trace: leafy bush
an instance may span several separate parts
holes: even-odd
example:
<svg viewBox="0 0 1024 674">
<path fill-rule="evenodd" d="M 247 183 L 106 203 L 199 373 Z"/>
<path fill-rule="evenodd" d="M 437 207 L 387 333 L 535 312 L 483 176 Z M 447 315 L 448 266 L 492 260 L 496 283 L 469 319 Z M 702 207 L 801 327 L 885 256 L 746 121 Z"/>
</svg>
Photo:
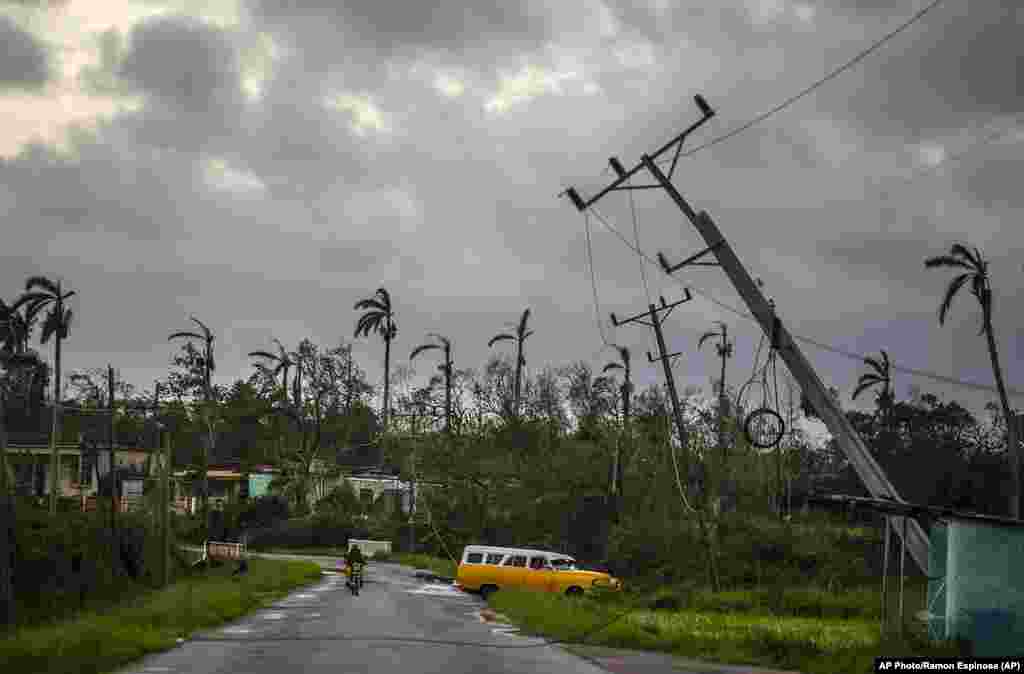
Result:
<svg viewBox="0 0 1024 674">
<path fill-rule="evenodd" d="M 264 528 L 289 519 L 289 508 L 287 500 L 283 497 L 274 495 L 255 498 L 243 505 L 239 506 L 239 512 L 237 516 L 237 526 L 244 530 L 255 528 Z"/>
<path fill-rule="evenodd" d="M 15 532 L 14 586 L 20 625 L 31 624 L 63 615 L 94 601 L 115 598 L 156 582 L 161 550 L 159 531 L 153 528 L 145 513 L 119 513 L 116 518 L 118 537 L 112 537 L 110 508 L 101 502 L 99 510 L 88 513 L 71 511 L 52 516 L 45 510 L 23 505 L 16 509 Z"/>
</svg>

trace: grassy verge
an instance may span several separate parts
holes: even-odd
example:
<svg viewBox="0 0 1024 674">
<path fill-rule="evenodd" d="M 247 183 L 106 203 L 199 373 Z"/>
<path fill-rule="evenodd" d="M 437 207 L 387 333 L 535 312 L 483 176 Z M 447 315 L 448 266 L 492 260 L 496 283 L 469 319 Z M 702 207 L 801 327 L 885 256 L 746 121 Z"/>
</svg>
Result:
<svg viewBox="0 0 1024 674">
<path fill-rule="evenodd" d="M 203 575 L 182 579 L 166 589 L 148 592 L 128 603 L 100 612 L 82 613 L 74 619 L 50 625 L 22 629 L 0 640 L 0 660 L 13 671 L 52 673 L 80 672 L 91 674 L 110 672 L 151 652 L 165 650 L 175 645 L 177 638 L 236 619 L 254 609 L 277 600 L 292 590 L 315 581 L 320 577 L 320 568 L 313 563 L 252 559 L 247 577 L 231 578 L 235 566 L 229 564 L 209 570 Z"/>
<path fill-rule="evenodd" d="M 908 628 L 906 638 L 880 638 L 879 622 L 870 605 L 876 605 L 869 589 L 834 598 L 812 618 L 810 606 L 824 603 L 812 601 L 811 591 L 773 609 L 752 592 L 695 593 L 690 603 L 671 610 L 654 610 L 627 595 L 574 599 L 552 594 L 504 589 L 492 596 L 489 603 L 528 633 L 594 645 L 666 652 L 677 655 L 729 664 L 779 667 L 809 674 L 845 674 L 858 671 L 871 671 L 875 656 L 958 655 L 955 644 L 929 644 L 916 628 Z"/>
</svg>

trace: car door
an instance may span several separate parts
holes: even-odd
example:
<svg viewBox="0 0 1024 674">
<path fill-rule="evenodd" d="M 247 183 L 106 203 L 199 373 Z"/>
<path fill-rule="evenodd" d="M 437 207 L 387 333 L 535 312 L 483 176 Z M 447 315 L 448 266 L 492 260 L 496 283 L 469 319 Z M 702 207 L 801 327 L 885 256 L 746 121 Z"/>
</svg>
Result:
<svg viewBox="0 0 1024 674">
<path fill-rule="evenodd" d="M 528 569 L 526 573 L 526 586 L 531 589 L 543 591 L 551 591 L 554 581 L 554 572 L 549 564 L 547 555 L 534 555 L 529 558 Z"/>
<path fill-rule="evenodd" d="M 504 562 L 499 573 L 499 585 L 506 587 L 519 587 L 523 586 L 526 580 L 527 566 L 527 556 L 520 554 L 512 554 L 507 557 Z"/>
</svg>

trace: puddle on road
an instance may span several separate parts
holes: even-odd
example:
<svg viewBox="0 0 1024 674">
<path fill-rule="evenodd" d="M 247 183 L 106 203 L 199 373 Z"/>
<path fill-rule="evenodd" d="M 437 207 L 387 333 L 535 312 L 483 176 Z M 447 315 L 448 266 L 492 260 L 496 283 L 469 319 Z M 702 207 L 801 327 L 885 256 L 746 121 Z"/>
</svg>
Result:
<svg viewBox="0 0 1024 674">
<path fill-rule="evenodd" d="M 429 585 L 420 585 L 414 590 L 408 590 L 407 593 L 414 594 L 463 598 L 467 598 L 466 593 L 452 585 L 441 585 L 431 584 Z"/>
</svg>

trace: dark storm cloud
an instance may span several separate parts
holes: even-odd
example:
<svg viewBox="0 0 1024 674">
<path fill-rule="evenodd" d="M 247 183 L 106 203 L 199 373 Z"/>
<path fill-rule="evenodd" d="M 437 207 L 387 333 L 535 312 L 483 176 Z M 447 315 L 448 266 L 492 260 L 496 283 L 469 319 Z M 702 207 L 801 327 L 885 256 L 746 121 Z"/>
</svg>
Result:
<svg viewBox="0 0 1024 674">
<path fill-rule="evenodd" d="M 189 17 L 173 16 L 143 21 L 130 33 L 128 49 L 118 58 L 119 49 L 115 35 L 105 35 L 101 43 L 104 65 L 87 73 L 87 81 L 95 87 L 106 82 L 106 72 L 111 69 L 116 83 L 108 85 L 125 93 L 139 93 L 145 95 L 145 104 L 139 112 L 122 114 L 116 125 L 119 132 L 131 135 L 143 144 L 189 152 L 226 152 L 236 134 L 244 110 L 236 52 L 224 31 Z"/>
<path fill-rule="evenodd" d="M 143 154 L 130 157 L 118 152 L 116 148 L 93 143 L 78 146 L 78 156 L 72 160 L 41 147 L 10 160 L 0 161 L 0 183 L 7 185 L 17 195 L 15 210 L 21 222 L 31 223 L 41 236 L 46 232 L 82 233 L 103 231 L 114 232 L 134 240 L 158 240 L 166 235 L 168 226 L 196 193 L 192 165 L 180 157 Z"/>
<path fill-rule="evenodd" d="M 378 50 L 389 53 L 408 48 L 424 47 L 459 52 L 465 48 L 487 46 L 503 41 L 538 44 L 548 35 L 548 26 L 542 8 L 531 2 L 466 2 L 443 0 L 436 2 L 409 2 L 405 0 L 359 0 L 284 2 L 277 0 L 255 0 L 256 12 L 266 18 L 310 28 L 313 22 L 346 37 L 346 47 L 353 43 L 372 46 Z"/>
<path fill-rule="evenodd" d="M 24 89 L 33 90 L 41 88 L 50 78 L 50 58 L 45 46 L 30 34 L 22 30 L 11 18 L 0 15 L 0 51 L 0 91 L 7 89 Z"/>
<path fill-rule="evenodd" d="M 142 91 L 173 107 L 192 113 L 204 113 L 215 107 L 235 104 L 239 98 L 239 76 L 235 53 L 222 31 L 188 17 L 179 16 L 146 21 L 133 30 L 130 39 L 130 48 L 120 66 L 120 75 Z"/>
</svg>

